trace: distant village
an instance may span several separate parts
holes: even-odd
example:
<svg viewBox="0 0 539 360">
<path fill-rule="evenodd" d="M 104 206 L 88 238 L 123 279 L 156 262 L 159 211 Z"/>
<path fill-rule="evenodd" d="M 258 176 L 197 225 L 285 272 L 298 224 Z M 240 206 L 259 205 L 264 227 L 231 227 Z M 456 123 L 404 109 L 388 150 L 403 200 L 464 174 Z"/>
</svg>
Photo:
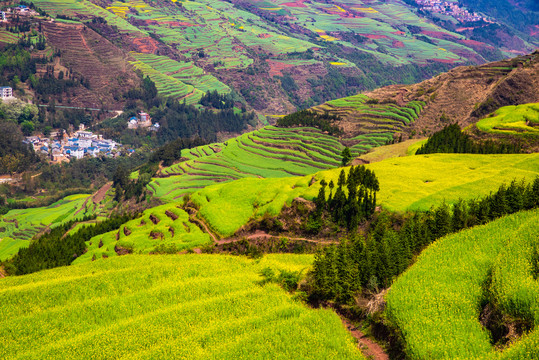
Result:
<svg viewBox="0 0 539 360">
<path fill-rule="evenodd" d="M 24 143 L 32 144 L 35 152 L 45 155 L 49 158 L 51 163 L 58 163 L 68 161 L 73 158 L 77 159 L 81 159 L 86 156 L 91 157 L 103 156 L 114 157 L 121 156 L 122 145 L 110 139 L 103 139 L 102 135 L 98 135 L 86 130 L 82 123 L 79 129 L 70 138 L 67 133 L 62 130 L 59 132 L 53 132 L 50 137 L 34 136 L 25 137 Z M 127 148 L 126 152 L 130 154 L 135 151 Z"/>
<path fill-rule="evenodd" d="M 439 0 L 415 0 L 418 5 L 420 6 L 420 10 L 433 12 L 451 16 L 462 22 L 473 22 L 477 21 L 492 22 L 489 18 L 483 16 L 475 12 L 471 13 L 456 2 L 451 2 Z"/>
</svg>

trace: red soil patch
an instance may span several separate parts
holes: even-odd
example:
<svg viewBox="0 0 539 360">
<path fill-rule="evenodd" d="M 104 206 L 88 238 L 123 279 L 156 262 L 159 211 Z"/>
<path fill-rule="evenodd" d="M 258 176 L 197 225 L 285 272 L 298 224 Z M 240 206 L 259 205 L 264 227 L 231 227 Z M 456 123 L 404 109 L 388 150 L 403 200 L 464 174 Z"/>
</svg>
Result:
<svg viewBox="0 0 539 360">
<path fill-rule="evenodd" d="M 302 3 L 306 0 L 298 0 L 294 2 L 290 2 L 281 4 L 281 6 L 294 7 L 296 7 L 303 8 L 308 7 Z"/>
<path fill-rule="evenodd" d="M 457 37 L 448 33 L 435 31 L 422 31 L 421 34 L 429 36 L 435 38 L 445 40 L 452 40 L 457 39 Z"/>
<path fill-rule="evenodd" d="M 391 34 L 400 35 L 404 36 L 405 34 L 406 36 L 406 33 L 402 31 L 394 31 L 396 32 L 391 32 Z"/>
<path fill-rule="evenodd" d="M 357 34 L 366 37 L 370 39 L 388 39 L 389 37 L 385 35 L 367 34 Z"/>
<path fill-rule="evenodd" d="M 145 37 L 143 38 L 136 38 L 133 40 L 133 44 L 137 47 L 137 51 L 142 53 L 153 54 L 157 51 L 158 47 L 158 42 L 154 39 L 150 37 Z"/>
<path fill-rule="evenodd" d="M 102 187 L 93 195 L 92 200 L 95 204 L 100 203 L 104 198 L 106 194 L 110 189 L 112 186 L 112 182 L 109 182 Z"/>
<path fill-rule="evenodd" d="M 464 40 L 460 40 L 459 42 L 466 45 L 475 46 L 486 47 L 487 45 L 485 43 L 473 40 L 469 40 L 468 39 Z"/>
<path fill-rule="evenodd" d="M 459 27 L 461 28 L 457 28 L 456 31 L 459 32 L 471 30 L 473 30 L 476 28 L 474 27 Z"/>
<path fill-rule="evenodd" d="M 264 39 L 272 37 L 272 35 L 270 34 L 265 33 L 257 35 L 258 38 L 262 38 Z"/>
<path fill-rule="evenodd" d="M 405 47 L 404 43 L 401 41 L 394 40 L 392 44 L 393 47 L 396 48 L 401 48 Z"/>
<path fill-rule="evenodd" d="M 282 70 L 293 67 L 295 66 L 291 64 L 289 64 L 267 59 L 269 60 L 266 60 L 270 66 L 270 70 L 269 73 L 270 77 L 277 76 L 282 76 Z"/>
<path fill-rule="evenodd" d="M 457 60 L 453 59 L 445 59 L 433 58 L 435 59 L 431 59 L 431 60 L 443 63 L 446 63 L 451 64 L 455 62 Z"/>
</svg>

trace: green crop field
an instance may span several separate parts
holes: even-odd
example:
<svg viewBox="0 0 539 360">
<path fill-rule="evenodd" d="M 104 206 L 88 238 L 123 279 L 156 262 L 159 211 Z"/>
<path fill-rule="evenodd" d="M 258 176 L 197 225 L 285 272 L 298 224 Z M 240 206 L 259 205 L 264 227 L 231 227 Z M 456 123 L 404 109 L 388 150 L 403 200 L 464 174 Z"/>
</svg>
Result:
<svg viewBox="0 0 539 360">
<path fill-rule="evenodd" d="M 182 151 L 182 157 L 191 159 L 166 168 L 161 171 L 160 177 L 154 179 L 148 186 L 158 197 L 168 200 L 174 200 L 206 186 L 247 177 L 277 178 L 311 174 L 321 170 L 339 166 L 341 159 L 340 155 L 344 147 L 337 138 L 323 133 L 319 130 L 312 128 L 278 128 L 271 126 L 249 133 L 245 134 L 221 144 L 213 144 Z"/>
<path fill-rule="evenodd" d="M 476 125 L 479 130 L 490 133 L 518 135 L 539 136 L 539 103 L 534 103 L 530 104 L 503 107 L 497 110 L 489 116 L 479 121 Z"/>
<path fill-rule="evenodd" d="M 107 359 L 123 357 L 133 359 L 288 359 L 300 357 L 304 359 L 364 359 L 337 315 L 328 309 L 312 310 L 296 300 L 275 284 L 259 285 L 261 278 L 258 274 L 264 268 L 306 272 L 314 257 L 307 255 L 268 255 L 257 261 L 240 257 L 204 255 L 181 255 L 153 256 L 133 255 L 45 271 L 30 275 L 2 279 L 0 317 L 2 325 L 0 329 L 0 358 L 20 359 L 24 358 L 41 359 Z"/>
<path fill-rule="evenodd" d="M 380 182 L 380 191 L 377 196 L 378 203 L 384 208 L 395 211 L 426 210 L 445 201 L 451 203 L 459 199 L 469 199 L 487 195 L 498 188 L 504 181 L 507 185 L 512 180 L 525 178 L 529 181 L 539 175 L 539 154 L 495 155 L 444 154 L 392 158 L 376 163 L 368 164 L 367 167 L 375 172 Z M 318 194 L 319 182 L 323 179 L 336 183 L 341 169 L 334 169 L 302 177 L 293 177 L 278 179 L 246 179 L 207 187 L 192 194 L 191 198 L 200 208 L 200 213 L 214 231 L 223 236 L 229 236 L 250 220 L 266 214 L 277 215 L 285 204 L 289 205 L 294 198 L 301 197 L 311 200 Z"/>
<path fill-rule="evenodd" d="M 217 91 L 222 94 L 226 94 L 230 92 L 230 88 L 218 80 L 213 76 L 204 72 L 204 70 L 196 66 L 191 62 L 180 62 L 161 56 L 131 52 L 131 54 L 137 61 L 130 62 L 135 68 L 141 70 L 143 74 L 149 76 L 155 84 L 158 91 L 165 96 L 170 96 L 181 101 L 185 100 L 189 104 L 195 104 L 199 102 L 201 97 L 208 91 Z"/>
<path fill-rule="evenodd" d="M 99 258 L 117 256 L 117 249 L 127 249 L 136 253 L 162 252 L 173 253 L 183 250 L 198 247 L 210 242 L 210 236 L 202 231 L 196 224 L 189 220 L 189 214 L 172 204 L 155 207 L 147 210 L 139 217 L 124 224 L 117 230 L 93 237 L 87 242 L 88 250 L 85 254 L 76 259 L 74 263 L 83 263 Z"/>
<path fill-rule="evenodd" d="M 531 272 L 531 248 L 539 236 L 539 210 L 509 215 L 486 225 L 464 231 L 439 240 L 422 253 L 416 263 L 393 284 L 387 296 L 388 313 L 401 330 L 405 340 L 407 355 L 413 359 L 449 358 L 454 359 L 536 359 L 539 355 L 539 335 L 537 331 L 531 332 L 502 352 L 497 350 L 491 345 L 489 333 L 479 322 L 480 307 L 488 300 L 485 285 L 492 272 L 495 299 L 510 313 L 528 316 L 535 324 L 539 321 L 537 304 L 538 288 Z"/>
<path fill-rule="evenodd" d="M 305 127 L 295 128 L 281 128 L 270 126 L 233 138 L 222 144 L 211 144 L 183 151 L 181 156 L 190 160 L 163 169 L 157 178 L 152 181 L 148 186 L 155 195 L 166 200 L 175 200 L 194 191 L 213 184 L 235 180 L 246 177 L 285 177 L 306 175 L 339 166 L 341 162 L 341 153 L 344 148 L 343 141 L 349 146 L 354 157 L 375 147 L 381 146 L 393 139 L 395 133 L 401 130 L 418 117 L 424 105 L 422 102 L 411 102 L 402 107 L 391 104 L 364 104 L 369 99 L 361 94 L 329 102 L 314 108 L 315 112 L 329 111 L 334 114 L 353 117 L 357 129 L 353 132 L 362 134 L 348 139 L 341 139 L 324 133 L 318 129 Z"/>
<path fill-rule="evenodd" d="M 17 252 L 19 248 L 28 246 L 29 242 L 33 236 L 46 229 L 54 227 L 74 219 L 81 218 L 87 215 L 92 215 L 95 210 L 92 203 L 88 201 L 90 196 L 85 194 L 68 196 L 50 205 L 45 207 L 16 210 L 11 210 L 6 215 L 0 216 L 0 248 L 0 260 L 4 260 Z"/>
</svg>

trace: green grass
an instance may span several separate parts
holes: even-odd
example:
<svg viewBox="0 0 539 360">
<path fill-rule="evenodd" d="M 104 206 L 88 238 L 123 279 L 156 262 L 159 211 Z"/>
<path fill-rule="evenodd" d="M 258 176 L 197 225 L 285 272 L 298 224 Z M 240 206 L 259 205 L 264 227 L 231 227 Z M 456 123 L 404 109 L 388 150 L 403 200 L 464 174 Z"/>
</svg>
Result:
<svg viewBox="0 0 539 360">
<path fill-rule="evenodd" d="M 526 300 L 536 316 L 537 283 L 530 282 L 531 273 L 525 271 L 530 267 L 528 259 L 519 259 L 519 246 L 528 245 L 539 237 L 539 210 L 510 215 L 489 224 L 460 232 L 437 241 L 421 254 L 415 264 L 394 282 L 387 296 L 388 313 L 402 332 L 406 343 L 406 352 L 411 359 L 429 359 L 433 358 L 456 359 L 491 359 L 495 358 L 520 359 L 536 359 L 539 354 L 539 337 L 537 331 L 532 332 L 512 345 L 510 349 L 501 353 L 495 350 L 491 344 L 489 334 L 479 322 L 480 305 L 486 301 L 486 293 L 484 286 L 493 267 L 506 273 L 505 280 L 513 289 L 502 288 L 500 301 L 515 309 L 515 304 Z M 519 264 L 526 266 L 519 270 Z"/>
<path fill-rule="evenodd" d="M 151 358 L 156 359 L 364 359 L 335 313 L 326 309 L 313 310 L 295 300 L 275 284 L 257 285 L 261 278 L 258 274 L 265 267 L 305 272 L 314 258 L 308 255 L 268 255 L 256 261 L 241 257 L 202 255 L 139 256 L 134 255 L 49 270 L 25 276 L 2 279 L 0 317 L 1 358 L 20 359 L 107 359 L 123 357 L 133 359 Z"/>
<path fill-rule="evenodd" d="M 87 262 L 97 258 L 117 256 L 115 248 L 124 248 L 129 249 L 135 253 L 166 252 L 177 252 L 198 247 L 211 242 L 210 236 L 202 231 L 195 223 L 191 222 L 187 213 L 173 204 L 167 204 L 146 210 L 141 216 L 122 225 L 119 229 L 94 237 L 87 241 L 88 251 L 74 261 L 78 264 Z"/>
<path fill-rule="evenodd" d="M 450 202 L 459 198 L 468 199 L 486 195 L 491 191 L 495 191 L 502 182 L 508 183 L 513 179 L 527 178 L 529 181 L 539 174 L 539 154 L 497 155 L 444 154 L 432 154 L 390 159 L 367 166 L 374 171 L 380 180 L 381 191 L 378 196 L 378 202 L 389 210 L 403 211 L 409 209 L 418 209 L 425 210 L 445 200 Z"/>
<path fill-rule="evenodd" d="M 68 196 L 48 206 L 44 207 L 13 210 L 0 217 L 0 228 L 6 229 L 1 233 L 0 244 L 0 260 L 4 260 L 15 254 L 19 248 L 28 246 L 30 239 L 41 231 L 48 227 L 52 228 L 59 225 L 74 219 L 79 219 L 87 215 L 92 215 L 94 212 L 87 199 L 91 196 L 84 194 Z"/>
<path fill-rule="evenodd" d="M 251 219 L 267 214 L 275 216 L 279 214 L 285 204 L 290 205 L 293 199 L 299 196 L 315 197 L 317 193 L 317 189 L 309 187 L 310 177 L 296 178 L 264 179 L 247 178 L 221 185 L 211 186 L 194 193 L 190 199 L 200 207 L 200 214 L 211 226 L 216 232 L 223 236 L 230 236 Z"/>
<path fill-rule="evenodd" d="M 487 117 L 479 121 L 476 125 L 479 130 L 490 133 L 518 135 L 526 135 L 539 136 L 539 103 L 527 104 L 502 107 Z"/>
<path fill-rule="evenodd" d="M 469 199 L 487 195 L 498 188 L 504 181 L 507 185 L 511 180 L 525 178 L 529 181 L 539 175 L 539 154 L 493 155 L 448 154 L 434 154 L 418 156 L 390 158 L 376 163 L 368 164 L 367 168 L 373 170 L 379 179 L 381 189 L 377 196 L 378 205 L 393 211 L 426 210 L 445 201 L 451 203 L 460 199 Z M 191 198 L 200 208 L 200 213 L 214 231 L 223 236 L 230 236 L 249 221 L 267 214 L 274 215 L 278 214 L 284 205 L 289 204 L 295 197 L 303 197 L 310 200 L 316 196 L 322 179 L 336 183 L 341 169 L 337 168 L 302 177 L 293 177 L 277 179 L 260 179 L 248 178 L 232 182 L 209 186 L 193 193 Z"/>
</svg>

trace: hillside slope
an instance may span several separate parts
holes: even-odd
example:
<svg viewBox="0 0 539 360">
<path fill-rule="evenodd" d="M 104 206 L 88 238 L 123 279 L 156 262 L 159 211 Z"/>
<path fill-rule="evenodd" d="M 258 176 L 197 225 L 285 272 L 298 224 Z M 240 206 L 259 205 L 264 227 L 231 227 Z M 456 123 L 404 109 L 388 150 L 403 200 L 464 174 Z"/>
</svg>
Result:
<svg viewBox="0 0 539 360">
<path fill-rule="evenodd" d="M 539 52 L 528 55 L 475 67 L 459 67 L 417 84 L 406 86 L 395 85 L 381 88 L 365 94 L 370 97 L 381 101 L 396 100 L 398 104 L 404 104 L 410 101 L 424 100 L 426 104 L 419 118 L 404 132 L 410 133 L 429 134 L 452 122 L 456 121 L 464 127 L 473 123 L 497 109 L 504 106 L 538 102 L 539 98 Z M 447 119 L 446 123 L 439 121 L 443 114 Z"/>
<path fill-rule="evenodd" d="M 406 343 L 406 353 L 412 359 L 430 359 L 434 358 L 455 359 L 469 358 L 480 359 L 536 359 L 538 354 L 539 333 L 532 326 L 538 321 L 537 300 L 537 283 L 533 278 L 531 253 L 539 233 L 539 210 L 510 215 L 486 225 L 463 231 L 439 240 L 424 251 L 413 266 L 395 281 L 387 295 L 388 312 L 402 332 Z M 510 343 L 501 350 L 491 344 L 499 335 L 488 331 L 486 327 L 488 319 L 487 303 L 491 306 L 498 304 L 505 306 L 504 311 L 514 316 L 526 317 L 520 321 L 531 321 L 532 330 L 520 339 L 515 332 L 508 334 Z"/>
<path fill-rule="evenodd" d="M 504 41 L 498 46 L 489 45 L 482 41 L 472 40 L 454 30 L 454 26 L 444 27 L 444 23 L 437 23 L 400 0 L 381 2 L 350 3 L 343 1 L 328 3 L 321 1 L 298 2 L 239 0 L 228 1 L 212 0 L 172 2 L 162 0 L 117 2 L 108 0 L 83 0 L 74 2 L 59 0 L 33 0 L 34 4 L 53 16 L 66 16 L 75 21 L 81 21 L 126 52 L 133 51 L 140 57 L 158 55 L 177 62 L 190 64 L 195 71 L 183 73 L 181 82 L 167 87 L 158 87 L 163 94 L 173 93 L 181 100 L 194 101 L 193 91 L 184 91 L 191 86 L 200 91 L 214 90 L 226 93 L 233 88 L 235 99 L 246 103 L 260 114 L 280 114 L 292 112 L 298 107 L 303 107 L 392 83 L 410 83 L 426 78 L 460 64 L 480 64 L 487 61 L 532 51 L 537 36 L 529 35 L 519 43 L 518 49 L 513 49 L 513 41 Z M 159 80 L 171 76 L 168 66 L 149 67 L 138 64 L 143 73 Z M 201 86 L 199 78 L 201 74 L 211 78 Z M 63 52 L 65 44 L 60 42 L 55 45 Z M 458 23 L 458 19 L 449 17 L 448 21 Z"/>
<path fill-rule="evenodd" d="M 137 86 L 140 81 L 133 71 L 133 67 L 126 61 L 126 53 L 96 32 L 81 24 L 43 22 L 42 27 L 45 37 L 52 47 L 61 51 L 61 65 L 68 69 L 70 73 L 75 73 L 89 81 L 88 87 L 80 86 L 73 89 L 72 93 L 68 93 L 67 104 L 73 106 L 115 110 L 122 110 L 124 105 L 123 94 L 129 89 Z"/>
<path fill-rule="evenodd" d="M 259 272 L 267 266 L 273 270 L 306 271 L 313 259 L 311 255 L 269 255 L 258 261 L 238 257 L 205 255 L 147 256 L 134 255 L 46 271 L 26 276 L 2 278 L 0 321 L 1 358 L 66 359 L 105 359 L 125 357 L 139 359 L 288 359 L 301 355 L 305 359 L 364 359 L 335 313 L 328 309 L 313 310 L 295 300 L 276 284 L 261 285 Z"/>
</svg>

